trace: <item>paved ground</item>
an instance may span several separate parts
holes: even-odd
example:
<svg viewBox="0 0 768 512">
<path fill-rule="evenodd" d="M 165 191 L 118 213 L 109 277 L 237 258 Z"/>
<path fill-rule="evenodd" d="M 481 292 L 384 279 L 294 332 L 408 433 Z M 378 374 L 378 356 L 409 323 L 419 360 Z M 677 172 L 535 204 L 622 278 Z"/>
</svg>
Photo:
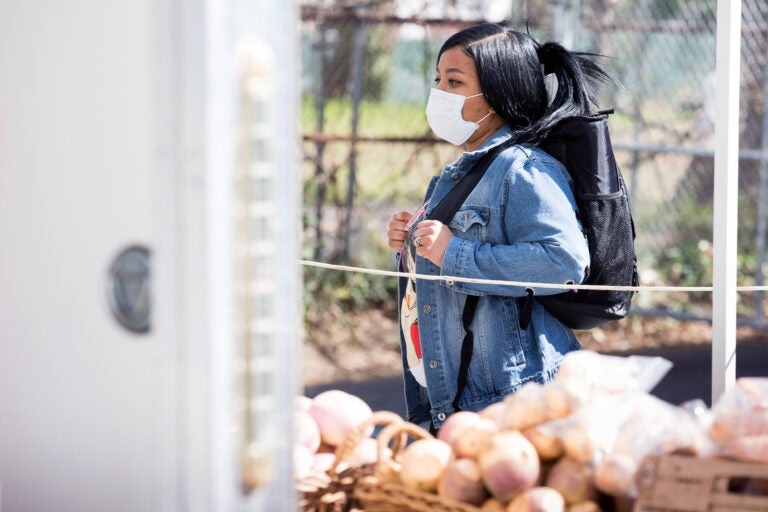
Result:
<svg viewBox="0 0 768 512">
<path fill-rule="evenodd" d="M 642 355 L 657 355 L 669 360 L 675 365 L 651 393 L 672 404 L 678 404 L 698 398 L 710 405 L 711 389 L 711 346 L 701 346 L 658 349 L 643 351 Z M 374 411 L 389 410 L 404 415 L 403 390 L 401 377 L 392 377 L 359 382 L 337 382 L 306 388 L 306 395 L 311 396 L 328 389 L 342 389 L 358 396 L 365 400 Z M 768 343 L 748 343 L 737 346 L 737 376 L 768 376 Z"/>
</svg>

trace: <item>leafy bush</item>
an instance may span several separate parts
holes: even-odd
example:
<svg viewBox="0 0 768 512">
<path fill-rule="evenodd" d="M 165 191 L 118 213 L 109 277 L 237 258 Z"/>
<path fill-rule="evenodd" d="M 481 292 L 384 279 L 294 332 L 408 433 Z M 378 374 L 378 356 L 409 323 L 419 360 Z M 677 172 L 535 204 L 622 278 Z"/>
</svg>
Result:
<svg viewBox="0 0 768 512">
<path fill-rule="evenodd" d="M 397 280 L 390 277 L 356 272 L 346 272 L 307 266 L 304 270 L 304 302 L 306 310 L 323 308 L 333 305 L 338 305 L 347 311 L 361 310 L 369 308 L 379 308 L 394 312 L 396 308 L 397 292 Z"/>
</svg>

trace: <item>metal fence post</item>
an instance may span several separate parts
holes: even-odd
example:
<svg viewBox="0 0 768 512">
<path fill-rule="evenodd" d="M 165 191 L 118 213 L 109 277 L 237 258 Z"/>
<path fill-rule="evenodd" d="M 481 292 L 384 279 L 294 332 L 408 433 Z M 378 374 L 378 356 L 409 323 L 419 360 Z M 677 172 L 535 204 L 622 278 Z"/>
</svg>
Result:
<svg viewBox="0 0 768 512">
<path fill-rule="evenodd" d="M 766 259 L 766 239 L 768 228 L 768 110 L 763 114 L 762 139 L 762 155 L 760 159 L 759 181 L 756 234 L 756 259 L 755 286 L 763 286 L 765 282 L 763 269 Z M 762 320 L 762 312 L 764 292 L 759 291 L 755 293 L 755 320 L 759 322 Z M 766 81 L 764 85 L 764 105 L 768 100 L 768 70 L 766 70 Z"/>
<path fill-rule="evenodd" d="M 322 222 L 325 199 L 327 190 L 323 159 L 325 147 L 325 142 L 318 140 L 315 144 L 316 153 L 315 158 L 315 169 L 314 176 L 316 180 L 316 186 L 315 223 L 315 236 L 313 252 L 313 259 L 320 260 L 323 246 Z M 317 44 L 320 60 L 320 80 L 317 97 L 315 101 L 316 121 L 315 133 L 324 133 L 325 127 L 325 110 L 329 86 L 327 82 L 327 66 L 328 62 L 327 53 L 326 28 L 324 23 L 320 23 L 318 27 L 319 40 Z"/>
<path fill-rule="evenodd" d="M 367 25 L 366 21 L 359 21 L 355 34 L 351 68 L 351 101 L 352 111 L 350 132 L 352 138 L 348 162 L 349 168 L 347 197 L 346 204 L 345 221 L 341 227 L 343 239 L 341 255 L 344 260 L 349 260 L 349 252 L 352 215 L 356 190 L 356 170 L 357 144 L 356 139 L 358 132 L 360 103 L 362 99 L 363 68 L 365 59 Z"/>
</svg>

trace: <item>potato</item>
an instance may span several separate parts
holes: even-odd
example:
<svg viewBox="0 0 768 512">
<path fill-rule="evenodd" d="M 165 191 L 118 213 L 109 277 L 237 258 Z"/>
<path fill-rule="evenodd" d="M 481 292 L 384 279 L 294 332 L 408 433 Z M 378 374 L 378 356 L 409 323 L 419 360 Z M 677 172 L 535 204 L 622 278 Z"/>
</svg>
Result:
<svg viewBox="0 0 768 512">
<path fill-rule="evenodd" d="M 724 456 L 740 460 L 756 462 L 768 464 L 768 434 L 756 435 L 746 436 L 726 442 L 722 444 L 720 454 Z"/>
<path fill-rule="evenodd" d="M 547 414 L 552 418 L 563 418 L 573 413 L 590 402 L 594 395 L 594 390 L 582 381 L 574 379 L 568 379 L 558 380 L 556 379 L 544 387 L 544 392 Z"/>
<path fill-rule="evenodd" d="M 594 414 L 584 415 L 570 425 L 565 431 L 561 439 L 565 453 L 569 457 L 583 463 L 599 463 L 607 453 L 612 450 L 620 424 L 615 417 L 611 415 L 610 411 L 594 411 Z"/>
<path fill-rule="evenodd" d="M 563 455 L 564 451 L 562 443 L 559 437 L 553 433 L 551 429 L 542 428 L 542 426 L 537 426 L 523 431 L 523 435 L 529 440 L 535 448 L 539 456 L 543 460 L 554 460 L 559 458 Z"/>
<path fill-rule="evenodd" d="M 597 467 L 595 471 L 595 480 L 597 488 L 601 491 L 609 495 L 616 497 L 626 497 L 631 498 L 636 496 L 637 492 L 635 477 L 638 467 L 637 462 L 629 456 L 617 454 L 609 454 Z"/>
<path fill-rule="evenodd" d="M 524 430 L 538 425 L 550 419 L 550 414 L 546 404 L 545 391 L 546 388 L 537 382 L 529 382 L 524 385 L 515 393 L 508 396 L 503 402 L 506 406 L 505 423 L 507 428 L 511 430 Z"/>
<path fill-rule="evenodd" d="M 507 429 L 506 420 L 506 414 L 507 406 L 502 400 L 501 402 L 496 402 L 486 407 L 478 413 L 481 418 L 490 420 L 494 422 L 500 430 Z"/>
</svg>

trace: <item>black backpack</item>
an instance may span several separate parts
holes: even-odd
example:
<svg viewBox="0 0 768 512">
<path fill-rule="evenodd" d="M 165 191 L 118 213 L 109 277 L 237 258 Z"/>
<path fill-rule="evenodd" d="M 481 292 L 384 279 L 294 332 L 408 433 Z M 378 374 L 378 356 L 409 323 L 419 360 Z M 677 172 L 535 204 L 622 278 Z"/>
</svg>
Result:
<svg viewBox="0 0 768 512">
<path fill-rule="evenodd" d="M 635 229 L 623 176 L 615 160 L 608 128 L 608 114 L 613 111 L 605 111 L 591 116 L 569 118 L 555 127 L 539 147 L 562 162 L 573 178 L 575 194 L 581 222 L 587 239 L 591 261 L 583 284 L 626 287 L 638 285 L 637 261 L 634 249 Z M 634 292 L 605 290 L 575 290 L 553 295 L 535 297 L 560 322 L 573 329 L 590 329 L 608 321 L 624 318 L 628 314 Z"/>
<path fill-rule="evenodd" d="M 623 177 L 614 156 L 608 128 L 608 115 L 613 111 L 604 111 L 591 116 L 571 117 L 556 125 L 540 145 L 545 151 L 562 162 L 572 177 L 581 222 L 587 239 L 590 255 L 590 264 L 583 285 L 637 286 L 638 280 L 636 257 L 634 251 L 635 230 Z M 609 321 L 624 318 L 628 313 L 634 292 L 605 290 L 571 290 L 552 295 L 535 296 L 535 291 L 529 289 L 529 294 L 524 300 L 520 314 L 520 327 L 525 330 L 530 323 L 533 299 L 539 301 L 549 313 L 570 329 L 590 329 Z M 429 218 L 448 223 L 473 189 L 495 157 L 511 144 L 506 143 L 496 147 L 478 161 L 473 168 L 430 213 Z M 470 328 L 478 300 L 477 296 L 468 294 L 462 316 L 462 321 L 466 334 L 462 344 L 458 388 L 453 404 L 454 410 L 459 410 L 458 403 L 466 383 L 473 345 L 473 335 Z"/>
</svg>

